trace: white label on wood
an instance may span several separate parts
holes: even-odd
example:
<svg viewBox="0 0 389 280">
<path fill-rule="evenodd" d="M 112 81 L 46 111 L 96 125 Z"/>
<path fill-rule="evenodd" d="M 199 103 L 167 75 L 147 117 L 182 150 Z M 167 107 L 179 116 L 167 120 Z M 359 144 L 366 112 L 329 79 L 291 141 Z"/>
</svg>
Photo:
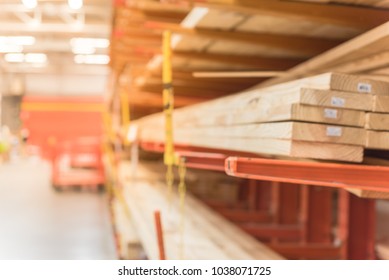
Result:
<svg viewBox="0 0 389 280">
<path fill-rule="evenodd" d="M 332 97 L 331 100 L 331 105 L 335 107 L 344 107 L 345 103 L 345 99 L 338 97 Z"/>
<path fill-rule="evenodd" d="M 358 83 L 358 86 L 357 91 L 359 92 L 370 93 L 372 89 L 372 86 L 370 84 L 366 83 Z"/>
<path fill-rule="evenodd" d="M 325 118 L 337 119 L 335 118 L 337 118 L 337 114 L 338 110 L 334 109 L 330 109 L 326 108 L 324 110 L 324 114 Z"/>
<path fill-rule="evenodd" d="M 328 126 L 327 129 L 326 133 L 328 137 L 329 136 L 336 137 L 340 137 L 342 134 L 342 128 L 340 127 L 332 126 Z"/>
</svg>

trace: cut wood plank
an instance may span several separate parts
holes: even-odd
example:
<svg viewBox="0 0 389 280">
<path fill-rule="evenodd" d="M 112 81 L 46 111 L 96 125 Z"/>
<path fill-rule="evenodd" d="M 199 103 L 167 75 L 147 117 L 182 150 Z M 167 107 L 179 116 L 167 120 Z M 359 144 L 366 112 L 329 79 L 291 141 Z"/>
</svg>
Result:
<svg viewBox="0 0 389 280">
<path fill-rule="evenodd" d="M 227 1 L 214 0 L 204 3 L 196 3 L 196 6 L 202 7 L 206 7 L 223 10 L 245 13 L 250 15 L 257 14 L 274 15 L 299 21 L 306 20 L 319 22 L 323 24 L 328 23 L 344 26 L 364 28 L 372 28 L 387 21 L 387 14 L 383 11 L 378 11 L 374 9 L 363 7 L 352 7 L 329 5 L 319 5 L 315 3 L 302 3 L 274 0 L 270 1 L 266 0 L 231 0 Z"/>
<path fill-rule="evenodd" d="M 279 106 L 275 103 L 268 103 L 261 106 L 255 106 L 254 108 L 244 107 L 228 113 L 220 111 L 215 112 L 209 111 L 200 111 L 195 115 L 193 111 L 192 114 L 182 117 L 177 115 L 176 122 L 177 127 L 184 126 L 225 126 L 242 124 L 271 122 L 280 121 L 300 121 L 317 123 L 342 125 L 360 127 L 364 127 L 365 121 L 365 113 L 361 111 L 312 106 L 306 105 L 295 104 Z"/>
<path fill-rule="evenodd" d="M 268 70 L 285 70 L 302 62 L 302 60 L 298 59 L 279 58 L 273 57 L 259 56 L 235 55 L 211 54 L 209 53 L 189 51 L 185 52 L 175 51 L 173 53 L 173 59 L 175 57 L 188 59 L 195 60 L 205 60 L 211 62 L 216 62 L 228 64 L 238 65 L 242 65 L 248 67 L 259 69 Z"/>
<path fill-rule="evenodd" d="M 303 63 L 290 69 L 287 73 L 287 75 L 279 78 L 273 79 L 262 84 L 262 87 L 290 80 L 309 74 L 320 73 L 325 71 L 330 68 L 352 61 L 378 53 L 388 51 L 389 49 L 389 23 L 385 23 L 369 31 L 334 48 Z"/>
<path fill-rule="evenodd" d="M 201 203 L 187 194 L 185 212 L 186 214 L 184 232 L 184 259 L 282 259 L 282 257 L 224 219 Z M 160 210 L 162 214 L 166 254 L 168 259 L 178 259 L 180 234 L 179 225 L 179 199 L 177 193 L 172 193 L 171 201 L 169 203 L 164 182 L 164 178 L 160 178 L 162 174 L 163 166 L 156 171 L 150 170 L 150 166 L 138 165 L 137 174 L 137 178 L 133 178 L 123 181 L 127 201 L 137 222 L 137 229 L 144 234 L 139 236 L 146 248 L 147 253 L 150 259 L 157 259 L 158 255 L 156 251 L 155 231 L 152 216 L 154 209 Z M 125 177 L 126 164 L 121 163 L 121 178 Z"/>
<path fill-rule="evenodd" d="M 387 66 L 389 62 L 389 51 L 385 51 L 383 52 L 375 53 L 371 55 L 357 59 L 351 61 L 340 65 L 331 67 L 329 70 L 345 73 L 360 73 L 370 71 Z"/>
<path fill-rule="evenodd" d="M 304 91 L 309 91 L 309 89 L 315 89 L 337 91 L 373 93 L 378 93 L 382 94 L 386 92 L 389 94 L 389 83 L 360 78 L 360 76 L 340 74 L 329 73 L 297 80 L 261 89 L 255 88 L 246 91 L 236 95 L 218 99 L 211 102 L 206 103 L 202 106 L 192 108 L 196 109 L 207 108 L 213 111 L 217 111 L 220 107 L 224 110 L 232 108 L 245 107 L 243 108 L 252 107 L 262 99 L 274 96 L 277 100 L 277 105 L 289 104 L 298 100 L 296 92 L 303 88 L 308 88 Z M 326 105 L 326 103 L 314 102 L 308 104 L 317 105 Z M 359 96 L 355 96 L 354 99 L 359 99 Z M 332 104 L 327 106 L 334 106 Z M 368 102 L 367 100 L 361 100 Z"/>
<path fill-rule="evenodd" d="M 372 111 L 375 112 L 389 113 L 389 96 L 386 96 L 377 95 L 373 96 L 373 102 Z"/>
<path fill-rule="evenodd" d="M 283 156 L 340 161 L 359 162 L 363 161 L 363 147 L 359 146 L 339 144 L 329 143 L 319 143 L 304 141 L 298 141 L 279 139 L 262 138 L 256 139 L 250 138 L 246 138 L 200 137 L 188 137 L 178 134 L 174 140 L 176 144 L 227 150 L 260 154 L 267 154 L 279 156 Z M 155 131 L 147 130 L 142 129 L 140 133 L 140 140 L 148 142 L 164 142 L 164 134 L 155 133 Z"/>
<path fill-rule="evenodd" d="M 295 86 L 312 88 L 319 89 L 326 89 L 351 92 L 367 93 L 383 95 L 389 95 L 389 82 L 380 81 L 366 78 L 356 75 L 350 75 L 338 73 L 326 73 L 319 75 L 293 81 L 289 83 L 285 83 L 273 86 L 268 88 L 264 88 L 264 90 L 276 90 L 280 91 L 282 89 L 286 87 Z M 289 75 L 287 71 L 285 75 Z"/>
<path fill-rule="evenodd" d="M 389 244 L 383 243 L 381 244 L 377 244 L 376 247 L 378 257 L 382 260 L 389 260 Z"/>
<path fill-rule="evenodd" d="M 253 124 L 227 127 L 198 128 L 194 127 L 190 129 L 180 129 L 175 130 L 175 136 L 181 139 L 187 138 L 187 139 L 204 137 L 205 138 L 236 138 L 273 139 L 285 139 L 299 141 L 319 142 L 328 143 L 338 143 L 364 146 L 366 141 L 365 129 L 359 128 L 347 127 L 328 125 L 294 122 L 280 122 L 276 123 Z"/>
<path fill-rule="evenodd" d="M 389 199 L 389 192 L 385 192 L 373 191 L 357 189 L 347 189 L 347 191 L 348 191 L 359 197 L 369 199 Z"/>
<path fill-rule="evenodd" d="M 280 71 L 242 71 L 236 72 L 228 71 L 224 71 L 222 72 L 195 72 L 194 71 L 193 76 L 197 78 L 229 78 L 234 77 L 232 78 L 241 77 L 275 77 L 282 76 L 284 72 Z"/>
<path fill-rule="evenodd" d="M 357 189 L 347 189 L 347 192 L 348 191 L 359 197 L 363 198 L 378 199 L 389 199 L 389 192 L 385 192 L 373 191 Z M 363 164 L 369 165 L 384 166 L 389 166 L 389 162 L 388 160 L 377 158 L 364 156 Z"/>
<path fill-rule="evenodd" d="M 367 134 L 366 137 L 367 141 L 365 147 L 371 149 L 389 150 L 389 132 L 381 132 L 377 131 L 367 130 Z"/>
<path fill-rule="evenodd" d="M 366 119 L 365 128 L 368 129 L 372 130 L 389 131 L 389 114 L 368 113 L 367 113 L 366 115 Z"/>
<path fill-rule="evenodd" d="M 303 36 L 292 35 L 285 35 L 266 33 L 259 33 L 239 32 L 215 30 L 210 29 L 186 28 L 176 24 L 157 22 L 147 22 L 145 27 L 158 29 L 169 30 L 177 34 L 187 35 L 204 38 L 208 40 L 223 41 L 225 45 L 231 41 L 237 43 L 256 45 L 279 49 L 282 50 L 288 50 L 304 55 L 312 56 L 334 47 L 340 43 L 341 41 L 318 38 L 311 38 Z"/>
<path fill-rule="evenodd" d="M 130 105 L 137 105 L 146 107 L 161 108 L 163 107 L 162 95 L 160 93 L 141 91 L 137 91 L 135 90 L 130 93 L 128 100 Z M 175 98 L 175 107 L 181 107 L 191 105 L 209 100 L 209 98 L 201 97 L 185 96 L 181 96 L 177 95 Z"/>
<path fill-rule="evenodd" d="M 372 105 L 373 96 L 365 94 L 356 94 L 347 92 L 330 90 L 318 90 L 306 88 L 301 88 L 301 94 L 300 99 L 298 103 L 302 104 L 319 106 L 334 107 L 366 111 L 371 111 L 373 106 Z M 388 104 L 389 102 L 389 96 L 388 98 Z"/>
</svg>

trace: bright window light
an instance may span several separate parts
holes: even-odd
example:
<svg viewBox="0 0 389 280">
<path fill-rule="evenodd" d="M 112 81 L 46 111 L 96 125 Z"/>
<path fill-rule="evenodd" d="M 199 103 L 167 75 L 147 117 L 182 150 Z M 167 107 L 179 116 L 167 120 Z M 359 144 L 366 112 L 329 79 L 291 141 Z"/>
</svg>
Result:
<svg viewBox="0 0 389 280">
<path fill-rule="evenodd" d="M 74 59 L 75 63 L 80 64 L 95 64 L 104 65 L 109 63 L 110 59 L 108 55 L 75 55 Z"/>
<path fill-rule="evenodd" d="M 41 64 L 45 63 L 47 61 L 47 57 L 46 54 L 40 53 L 27 53 L 26 55 L 25 53 L 24 61 L 28 63 L 32 63 Z"/>
<path fill-rule="evenodd" d="M 37 4 L 37 0 L 22 0 L 23 5 L 27 8 L 29 9 L 33 9 L 36 8 Z"/>
<path fill-rule="evenodd" d="M 0 44 L 19 45 L 31 45 L 35 44 L 36 39 L 32 36 L 0 36 Z"/>
<path fill-rule="evenodd" d="M 109 47 L 110 43 L 108 39 L 98 38 L 72 38 L 70 42 L 70 43 L 72 47 L 81 46 L 86 46 L 96 48 L 105 48 Z"/>
<path fill-rule="evenodd" d="M 23 47 L 19 45 L 13 45 L 3 44 L 5 45 L 0 45 L 0 53 L 19 53 L 23 51 Z"/>
<path fill-rule="evenodd" d="M 7 55 L 6 53 L 4 57 L 5 61 L 9 62 L 20 63 L 24 61 L 24 54 L 20 53 L 8 53 Z"/>
<path fill-rule="evenodd" d="M 83 6 L 83 0 L 68 0 L 68 4 L 71 9 L 77 10 L 82 8 Z"/>
</svg>

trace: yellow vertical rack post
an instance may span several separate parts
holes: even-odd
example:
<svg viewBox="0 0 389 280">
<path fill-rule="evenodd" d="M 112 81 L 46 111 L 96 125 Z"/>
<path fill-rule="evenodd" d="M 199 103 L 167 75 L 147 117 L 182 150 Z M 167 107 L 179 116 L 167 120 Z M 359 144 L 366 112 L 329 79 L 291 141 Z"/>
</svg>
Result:
<svg viewBox="0 0 389 280">
<path fill-rule="evenodd" d="M 184 209 L 185 203 L 185 195 L 186 191 L 185 178 L 186 171 L 185 164 L 185 160 L 176 156 L 174 149 L 173 120 L 174 102 L 174 97 L 172 81 L 172 66 L 171 62 L 172 58 L 171 43 L 171 31 L 164 31 L 163 36 L 163 75 L 162 73 L 163 81 L 163 108 L 165 116 L 165 139 L 164 164 L 167 166 L 166 181 L 168 189 L 168 199 L 171 200 L 171 194 L 173 190 L 174 176 L 173 169 L 173 165 L 178 165 L 179 171 L 179 187 L 178 189 L 180 201 L 180 219 L 179 223 L 180 231 L 180 238 L 179 253 L 180 259 L 184 259 L 184 227 L 185 213 Z"/>
<path fill-rule="evenodd" d="M 164 31 L 163 36 L 163 108 L 165 116 L 165 141 L 164 160 L 164 164 L 167 166 L 166 181 L 168 188 L 169 198 L 173 188 L 174 177 L 173 170 L 173 166 L 176 162 L 174 151 L 173 130 L 173 120 L 174 98 L 172 82 L 171 48 L 170 44 L 171 40 L 171 31 Z"/>
<path fill-rule="evenodd" d="M 119 93 L 120 97 L 121 113 L 121 119 L 123 138 L 124 136 L 123 143 L 128 146 L 129 142 L 127 138 L 127 135 L 130 123 L 130 110 L 129 103 L 128 92 L 122 88 L 120 88 Z"/>
</svg>

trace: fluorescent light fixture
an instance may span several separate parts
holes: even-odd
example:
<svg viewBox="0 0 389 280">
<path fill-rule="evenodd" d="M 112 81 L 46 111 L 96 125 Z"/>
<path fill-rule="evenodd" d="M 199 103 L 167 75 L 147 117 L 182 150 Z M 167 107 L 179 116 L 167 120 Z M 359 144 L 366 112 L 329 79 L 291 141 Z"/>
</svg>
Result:
<svg viewBox="0 0 389 280">
<path fill-rule="evenodd" d="M 82 8 L 83 6 L 83 0 L 68 0 L 68 6 L 72 9 L 77 10 Z"/>
<path fill-rule="evenodd" d="M 24 54 L 20 53 L 7 53 L 9 54 L 5 54 L 4 57 L 5 61 L 15 63 L 20 63 L 24 61 Z"/>
<path fill-rule="evenodd" d="M 85 45 L 86 46 L 80 45 L 76 45 L 72 47 L 72 52 L 75 54 L 94 54 L 96 50 L 94 47 L 89 46 Z"/>
<path fill-rule="evenodd" d="M 37 4 L 37 0 L 22 0 L 23 5 L 28 9 L 32 9 L 36 8 Z"/>
<path fill-rule="evenodd" d="M 5 61 L 13 63 L 20 63 L 24 62 L 34 64 L 43 64 L 47 62 L 47 55 L 42 53 L 29 53 L 25 54 L 21 53 L 8 53 L 4 55 L 4 57 Z"/>
<path fill-rule="evenodd" d="M 74 60 L 75 63 L 78 64 L 95 64 L 104 65 L 109 63 L 110 59 L 108 55 L 75 55 Z"/>
<path fill-rule="evenodd" d="M 24 61 L 28 63 L 42 64 L 47 62 L 47 55 L 42 53 L 27 53 L 26 55 L 25 53 Z"/>
<path fill-rule="evenodd" d="M 35 37 L 31 36 L 0 36 L 0 44 L 19 45 L 32 45 L 34 44 L 36 40 Z"/>
<path fill-rule="evenodd" d="M 23 51 L 23 46 L 17 45 L 13 45 L 3 44 L 5 45 L 0 45 L 0 53 L 19 53 Z"/>
<path fill-rule="evenodd" d="M 185 28 L 194 28 L 198 23 L 209 11 L 209 9 L 205 7 L 196 7 L 194 8 L 193 8 L 183 21 L 182 20 L 181 26 Z"/>
<path fill-rule="evenodd" d="M 109 47 L 110 43 L 108 39 L 98 38 L 72 38 L 70 42 L 70 43 L 72 47 L 79 46 L 86 46 L 96 48 L 105 48 Z"/>
</svg>

